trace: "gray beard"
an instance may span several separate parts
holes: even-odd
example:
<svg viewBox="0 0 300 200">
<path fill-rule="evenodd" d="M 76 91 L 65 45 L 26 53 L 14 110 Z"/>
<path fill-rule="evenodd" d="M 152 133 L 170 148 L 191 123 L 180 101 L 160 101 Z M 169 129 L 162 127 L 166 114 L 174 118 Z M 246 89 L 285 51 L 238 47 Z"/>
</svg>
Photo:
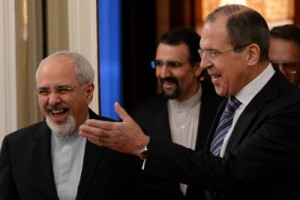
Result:
<svg viewBox="0 0 300 200">
<path fill-rule="evenodd" d="M 76 122 L 72 115 L 71 117 L 70 115 L 66 118 L 68 119 L 64 122 L 57 123 L 51 120 L 51 118 L 47 116 L 46 118 L 46 122 L 49 127 L 52 131 L 54 133 L 58 135 L 58 136 L 62 136 L 64 137 L 72 135 L 75 132 Z"/>
</svg>

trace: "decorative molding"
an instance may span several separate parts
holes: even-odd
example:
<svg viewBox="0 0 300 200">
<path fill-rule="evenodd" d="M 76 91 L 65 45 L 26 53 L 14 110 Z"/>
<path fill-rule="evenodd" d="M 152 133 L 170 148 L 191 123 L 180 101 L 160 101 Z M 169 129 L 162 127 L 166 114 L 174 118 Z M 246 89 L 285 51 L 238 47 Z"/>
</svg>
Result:
<svg viewBox="0 0 300 200">
<path fill-rule="evenodd" d="M 0 51 L 0 92 L 1 96 L 0 101 L 1 106 L 0 109 L 0 141 L 2 141 L 3 137 L 7 134 L 17 129 L 17 112 L 16 79 L 16 68 L 15 37 L 15 1 L 7 0 L 1 0 L 0 3 L 0 42 L 1 46 Z"/>
<path fill-rule="evenodd" d="M 97 5 L 95 0 L 84 0 L 86 1 L 78 0 L 68 0 L 69 25 L 69 50 L 79 52 L 87 58 L 91 64 L 95 72 L 95 81 L 94 79 L 95 87 L 93 100 L 90 105 L 90 106 L 95 112 L 99 114 L 99 78 L 98 61 L 98 48 L 97 25 Z"/>
</svg>

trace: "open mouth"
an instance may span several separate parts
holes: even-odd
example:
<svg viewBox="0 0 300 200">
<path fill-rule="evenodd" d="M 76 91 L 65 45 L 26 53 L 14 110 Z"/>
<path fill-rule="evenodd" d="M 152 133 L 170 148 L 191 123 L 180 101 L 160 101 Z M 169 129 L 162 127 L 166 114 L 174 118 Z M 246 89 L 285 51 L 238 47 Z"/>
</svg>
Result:
<svg viewBox="0 0 300 200">
<path fill-rule="evenodd" d="M 173 78 L 169 77 L 168 78 L 160 79 L 161 83 L 163 88 L 167 90 L 168 89 L 170 89 L 175 88 L 173 87 L 177 85 L 177 80 Z"/>
<path fill-rule="evenodd" d="M 164 81 L 163 83 L 163 87 L 166 89 L 171 88 L 169 87 L 174 87 L 174 85 L 177 85 L 173 82 Z"/>
<path fill-rule="evenodd" d="M 59 110 L 53 110 L 50 112 L 52 117 L 54 121 L 59 122 L 65 121 L 66 118 L 67 120 L 68 110 L 66 109 L 61 109 Z"/>
<path fill-rule="evenodd" d="M 217 83 L 217 82 L 221 76 L 219 75 L 211 75 L 211 80 L 213 84 Z"/>
<path fill-rule="evenodd" d="M 69 112 L 69 107 L 66 105 L 62 105 L 54 106 L 48 105 L 46 108 L 46 109 L 51 117 L 55 122 L 62 122 L 66 120 Z"/>
</svg>

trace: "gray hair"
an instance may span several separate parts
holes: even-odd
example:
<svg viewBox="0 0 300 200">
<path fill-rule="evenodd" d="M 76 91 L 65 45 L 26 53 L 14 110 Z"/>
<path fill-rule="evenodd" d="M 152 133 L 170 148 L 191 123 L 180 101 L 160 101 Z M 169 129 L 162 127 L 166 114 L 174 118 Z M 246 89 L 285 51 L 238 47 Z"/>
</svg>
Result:
<svg viewBox="0 0 300 200">
<path fill-rule="evenodd" d="M 75 66 L 75 74 L 79 83 L 81 86 L 85 84 L 90 82 L 93 83 L 94 79 L 94 71 L 91 65 L 87 59 L 82 55 L 76 52 L 66 51 L 59 51 L 50 55 L 41 61 L 36 72 L 36 81 L 38 78 L 38 74 L 40 69 L 47 61 L 56 57 L 63 56 L 67 57 L 71 59 L 71 64 L 74 64 Z"/>
<path fill-rule="evenodd" d="M 228 18 L 226 26 L 228 34 L 227 41 L 235 47 L 237 52 L 241 50 L 242 48 L 236 48 L 244 45 L 252 43 L 256 43 L 260 48 L 260 61 L 268 61 L 268 54 L 270 43 L 269 29 L 267 24 L 264 18 L 256 11 L 245 6 L 240 5 L 231 5 L 227 5 L 220 7 L 216 9 L 210 14 L 206 17 L 205 23 L 210 22 L 214 22 L 217 17 L 227 16 Z"/>
</svg>

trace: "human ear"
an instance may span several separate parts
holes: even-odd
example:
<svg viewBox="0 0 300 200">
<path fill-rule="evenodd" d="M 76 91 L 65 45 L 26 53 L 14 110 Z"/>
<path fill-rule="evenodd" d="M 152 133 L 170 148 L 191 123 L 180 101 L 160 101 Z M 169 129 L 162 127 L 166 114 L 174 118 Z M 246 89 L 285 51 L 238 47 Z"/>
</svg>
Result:
<svg viewBox="0 0 300 200">
<path fill-rule="evenodd" d="M 260 54 L 260 47 L 256 44 L 252 43 L 254 44 L 249 45 L 247 48 L 247 59 L 246 61 L 248 65 L 254 65 L 259 62 Z"/>
<path fill-rule="evenodd" d="M 200 66 L 200 62 L 197 63 L 193 65 L 195 66 L 193 68 L 195 76 L 198 77 L 200 76 L 203 70 Z"/>
<path fill-rule="evenodd" d="M 86 97 L 88 105 L 92 100 L 93 98 L 94 87 L 95 87 L 93 83 L 88 83 L 88 85 L 86 87 Z"/>
</svg>

